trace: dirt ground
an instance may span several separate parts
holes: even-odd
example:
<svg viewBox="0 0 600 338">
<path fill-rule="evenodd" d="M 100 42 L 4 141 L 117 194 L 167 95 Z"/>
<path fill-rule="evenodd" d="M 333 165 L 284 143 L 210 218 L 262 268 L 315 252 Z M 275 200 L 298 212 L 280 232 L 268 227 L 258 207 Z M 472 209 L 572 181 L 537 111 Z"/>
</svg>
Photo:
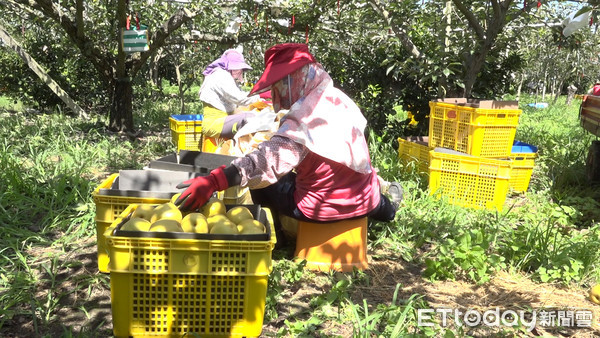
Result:
<svg viewBox="0 0 600 338">
<path fill-rule="evenodd" d="M 351 296 L 356 304 L 361 304 L 364 298 L 369 305 L 390 304 L 397 283 L 401 284 L 399 298 L 406 299 L 416 293 L 421 294 L 433 309 L 449 308 L 465 310 L 474 309 L 481 313 L 498 308 L 502 311 L 507 310 L 538 310 L 546 309 L 573 310 L 587 310 L 593 313 L 592 327 L 576 327 L 560 329 L 538 325 L 529 332 L 523 331 L 518 336 L 600 337 L 600 306 L 591 303 L 587 298 L 586 290 L 564 288 L 547 284 L 536 284 L 523 275 L 503 273 L 496 275 L 490 282 L 480 286 L 459 281 L 430 282 L 422 278 L 420 268 L 405 262 L 389 253 L 379 252 L 374 256 L 369 254 L 369 268 L 366 273 L 370 279 L 370 285 L 354 289 Z M 32 319 L 30 304 L 22 304 L 23 314 L 5 319 L 0 332 L 1 337 L 35 337 L 37 332 L 49 337 L 64 336 L 67 326 L 73 334 L 88 337 L 112 337 L 112 322 L 109 275 L 99 273 L 97 269 L 95 240 L 91 239 L 65 255 L 64 260 L 82 263 L 61 269 L 55 280 L 55 285 L 67 295 L 59 300 L 58 310 L 46 326 Z M 279 307 L 280 317 L 264 324 L 262 336 L 273 336 L 284 324 L 287 314 L 308 310 L 309 300 L 322 293 L 322 288 L 319 284 L 301 285 L 297 290 L 290 290 L 290 296 Z M 352 323 L 332 323 L 319 328 L 320 336 L 352 336 Z M 465 333 L 475 337 L 488 337 L 498 333 L 497 328 L 482 327 L 470 328 L 463 326 Z M 99 287 L 78 288 L 79 283 L 90 279 L 105 280 Z M 40 288 L 39 297 L 44 297 L 44 288 Z M 387 257 L 387 260 L 377 260 L 372 257 Z"/>
<path fill-rule="evenodd" d="M 373 277 L 373 288 L 364 288 L 364 298 L 384 301 L 388 301 L 396 283 L 401 283 L 402 287 L 399 297 L 407 299 L 414 293 L 424 295 L 427 302 L 433 309 L 459 309 L 464 312 L 471 309 L 481 313 L 498 308 L 500 312 L 511 310 L 518 312 L 522 310 L 531 315 L 526 317 L 531 322 L 533 310 L 536 311 L 538 323 L 533 330 L 522 336 L 536 336 L 543 335 L 567 337 L 595 337 L 600 336 L 600 307 L 587 299 L 587 290 L 563 288 L 557 285 L 535 283 L 524 275 L 501 272 L 494 276 L 491 281 L 481 286 L 461 281 L 442 281 L 432 282 L 422 279 L 420 268 L 399 260 L 371 261 L 370 266 L 370 273 Z M 573 320 L 572 328 L 563 329 L 550 325 L 539 325 L 542 310 L 554 310 L 558 312 L 572 310 L 582 314 L 590 313 L 594 316 L 589 327 L 582 327 L 587 323 Z M 488 337 L 494 333 L 494 329 L 483 326 L 470 329 L 463 325 L 467 334 L 471 336 Z M 574 313 L 571 318 L 576 318 Z"/>
</svg>

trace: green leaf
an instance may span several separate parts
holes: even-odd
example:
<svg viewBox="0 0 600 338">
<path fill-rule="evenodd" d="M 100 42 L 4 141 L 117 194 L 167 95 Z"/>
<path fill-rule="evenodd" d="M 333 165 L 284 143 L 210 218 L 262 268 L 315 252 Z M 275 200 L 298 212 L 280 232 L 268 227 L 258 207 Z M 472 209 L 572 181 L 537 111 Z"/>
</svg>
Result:
<svg viewBox="0 0 600 338">
<path fill-rule="evenodd" d="M 452 330 L 446 330 L 444 334 L 444 338 L 455 338 L 456 336 L 453 332 Z"/>
<path fill-rule="evenodd" d="M 390 75 L 389 74 L 395 67 L 395 66 L 393 63 L 392 65 L 388 67 L 386 71 L 386 75 Z"/>
<path fill-rule="evenodd" d="M 460 236 L 458 240 L 459 244 L 459 247 L 462 249 L 466 249 L 470 247 L 471 245 L 471 238 L 470 234 L 466 233 L 464 233 L 464 234 Z"/>
</svg>

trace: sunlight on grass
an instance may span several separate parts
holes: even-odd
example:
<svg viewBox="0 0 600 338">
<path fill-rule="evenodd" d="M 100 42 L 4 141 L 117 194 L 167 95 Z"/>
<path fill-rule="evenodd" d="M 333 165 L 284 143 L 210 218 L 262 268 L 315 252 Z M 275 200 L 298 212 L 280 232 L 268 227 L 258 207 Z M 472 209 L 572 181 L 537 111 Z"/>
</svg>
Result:
<svg viewBox="0 0 600 338">
<path fill-rule="evenodd" d="M 0 110 L 3 109 L 14 111 L 22 111 L 23 109 L 23 105 L 20 101 L 3 96 L 0 96 Z"/>
<path fill-rule="evenodd" d="M 0 247 L 4 248 L 0 257 L 2 269 L 0 307 L 3 311 L 4 317 L 23 316 L 34 319 L 35 331 L 56 320 L 57 311 L 65 305 L 61 304 L 65 296 L 95 287 L 107 288 L 108 283 L 96 278 L 81 279 L 82 275 L 64 275 L 75 267 L 72 263 L 56 260 L 72 250 L 77 253 L 77 243 L 96 237 L 95 207 L 90 192 L 110 173 L 126 168 L 139 169 L 159 153 L 163 154 L 172 146 L 168 138 L 133 141 L 121 138 L 118 134 L 108 134 L 99 128 L 98 119 L 81 120 L 59 115 L 32 115 L 21 113 L 0 113 L 0 134 L 4 135 L 0 144 L 0 204 L 2 211 L 0 215 Z M 58 275 L 63 283 L 65 278 L 76 283 L 76 287 L 65 290 L 58 286 Z M 43 287 L 45 291 L 41 293 L 36 290 Z"/>
<path fill-rule="evenodd" d="M 551 283 L 587 288 L 600 280 L 600 191 L 586 184 L 584 172 L 585 155 L 592 138 L 578 126 L 577 103 L 567 107 L 562 100 L 546 109 L 529 108 L 523 99 L 523 111 L 516 139 L 540 147 L 529 190 L 526 194 L 510 194 L 503 211 L 473 210 L 454 206 L 428 192 L 428 177 L 414 173 L 416 165 L 399 161 L 397 145 L 382 134 L 371 131 L 368 137 L 373 164 L 385 180 L 401 182 L 405 195 L 394 222 L 369 222 L 369 249 L 384 249 L 400 259 L 423 268 L 423 277 L 433 281 L 449 279 L 484 284 L 500 270 L 517 271 L 540 283 Z M 123 169 L 141 169 L 147 162 L 175 150 L 170 140 L 168 117 L 179 110 L 178 98 L 169 97 L 157 102 L 148 101 L 136 107 L 135 124 L 147 134 L 136 140 L 105 132 L 105 117 L 95 117 L 85 120 L 58 115 L 36 115 L 0 111 L 0 175 L 0 306 L 4 315 L 0 321 L 0 327 L 16 315 L 32 319 L 37 329 L 48 323 L 59 321 L 57 314 L 63 305 L 62 301 L 73 293 L 91 293 L 94 288 L 108 289 L 108 276 L 88 273 L 69 275 L 69 271 L 83 268 L 83 262 L 58 258 L 81 249 L 81 242 L 95 243 L 95 206 L 90 193 L 108 175 Z M 400 300 L 397 289 L 384 304 L 371 304 L 366 300 L 353 298 L 357 289 L 373 287 L 370 272 L 355 272 L 345 277 L 335 274 L 317 274 L 305 271 L 303 263 L 292 262 L 277 252 L 273 271 L 270 275 L 265 320 L 276 320 L 285 311 L 289 311 L 279 327 L 279 335 L 314 335 L 328 322 L 331 326 L 351 324 L 356 336 L 423 335 L 435 336 L 449 333 L 438 327 L 428 329 L 415 327 L 414 310 L 428 306 L 420 294 Z M 294 312 L 282 305 L 308 283 L 315 283 L 320 288 L 305 305 Z M 58 286 L 58 278 L 66 276 L 76 287 L 66 291 Z M 201 109 L 193 92 L 186 107 L 192 111 Z M 93 334 L 95 328 L 87 327 L 81 332 Z M 9 109 L 10 103 L 3 99 L 0 106 Z M 77 310 L 88 314 L 93 309 L 84 307 Z"/>
<path fill-rule="evenodd" d="M 496 213 L 483 210 L 477 211 L 450 206 L 421 189 L 424 178 L 417 175 L 405 176 L 412 171 L 410 164 L 399 163 L 390 145 L 380 145 L 376 135 L 371 135 L 371 150 L 375 164 L 387 170 L 380 174 L 388 179 L 399 179 L 406 188 L 405 200 L 394 223 L 373 223 L 371 236 L 374 240 L 373 245 L 389 245 L 399 251 L 404 259 L 427 263 L 426 275 L 433 279 L 464 278 L 484 283 L 496 269 L 503 269 L 509 266 L 531 273 L 534 278 L 544 281 L 576 282 L 580 285 L 591 285 L 599 279 L 600 264 L 596 262 L 600 256 L 597 250 L 581 251 L 581 247 L 596 247 L 598 240 L 599 203 L 593 198 L 599 194 L 586 189 L 584 174 L 585 151 L 592 138 L 579 127 L 577 103 L 567 106 L 560 103 L 547 109 L 535 109 L 522 104 L 523 112 L 516 139 L 539 147 L 539 152 L 529 192 L 520 199 L 508 199 L 503 213 Z"/>
</svg>

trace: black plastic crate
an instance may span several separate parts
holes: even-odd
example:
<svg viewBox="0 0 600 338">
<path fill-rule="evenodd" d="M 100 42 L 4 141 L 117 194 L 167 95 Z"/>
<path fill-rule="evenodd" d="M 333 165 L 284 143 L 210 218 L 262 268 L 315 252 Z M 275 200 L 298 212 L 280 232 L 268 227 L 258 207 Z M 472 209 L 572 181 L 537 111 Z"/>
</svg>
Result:
<svg viewBox="0 0 600 338">
<path fill-rule="evenodd" d="M 228 165 L 238 157 L 225 155 L 204 152 L 181 150 L 179 153 L 179 162 L 177 159 L 177 154 L 175 153 L 166 156 L 150 162 L 148 166 L 149 169 L 154 169 L 178 171 L 192 172 L 204 174 L 207 174 L 211 171 L 223 165 Z"/>
</svg>

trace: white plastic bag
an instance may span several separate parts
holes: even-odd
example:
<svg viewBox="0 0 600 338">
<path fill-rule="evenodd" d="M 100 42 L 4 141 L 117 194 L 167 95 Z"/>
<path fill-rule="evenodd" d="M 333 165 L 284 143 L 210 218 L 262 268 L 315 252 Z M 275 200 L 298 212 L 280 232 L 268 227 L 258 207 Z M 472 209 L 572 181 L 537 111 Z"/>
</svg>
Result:
<svg viewBox="0 0 600 338">
<path fill-rule="evenodd" d="M 279 124 L 276 120 L 277 115 L 273 111 L 269 109 L 265 108 L 254 116 L 246 119 L 247 123 L 243 127 L 238 130 L 234 136 L 234 140 L 237 142 L 239 138 L 243 136 L 252 134 L 260 131 L 275 132 L 278 128 Z"/>
<path fill-rule="evenodd" d="M 567 37 L 573 34 L 577 30 L 586 26 L 589 24 L 591 11 L 586 12 L 576 16 L 577 12 L 571 14 L 562 22 L 565 26 L 563 29 L 563 35 Z"/>
</svg>

